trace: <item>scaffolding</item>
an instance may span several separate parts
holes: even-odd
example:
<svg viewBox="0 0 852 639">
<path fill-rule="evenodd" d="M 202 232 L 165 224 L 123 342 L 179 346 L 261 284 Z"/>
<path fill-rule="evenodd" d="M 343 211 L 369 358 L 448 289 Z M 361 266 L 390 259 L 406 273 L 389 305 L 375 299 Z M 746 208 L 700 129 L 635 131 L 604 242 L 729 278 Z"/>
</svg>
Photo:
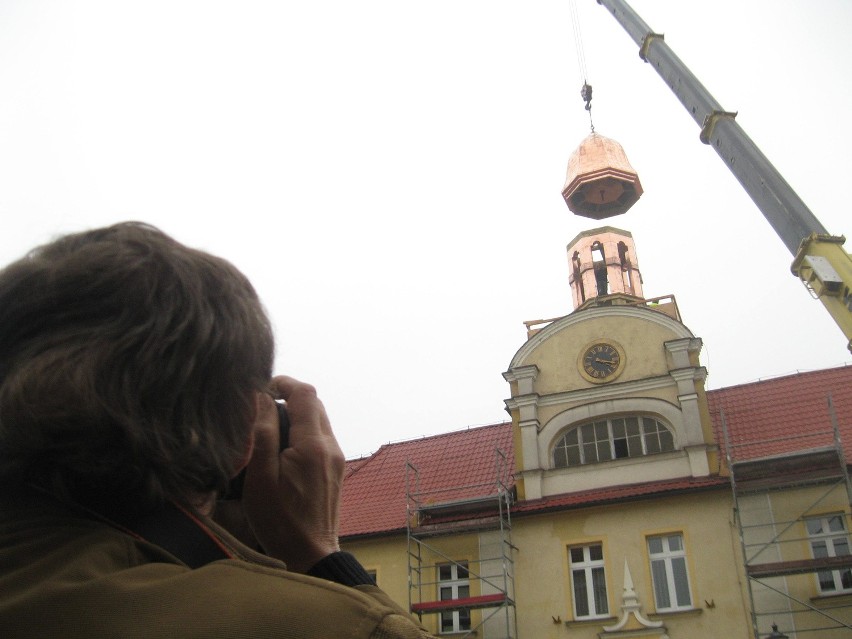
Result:
<svg viewBox="0 0 852 639">
<path fill-rule="evenodd" d="M 478 635 L 488 639 L 517 639 L 517 623 L 514 596 L 514 566 L 510 510 L 514 496 L 508 457 L 498 448 L 495 452 L 495 478 L 493 482 L 432 490 L 423 488 L 419 471 L 414 464 L 406 461 L 406 488 L 409 609 L 422 620 L 424 614 L 439 614 L 439 633 L 462 638 Z M 461 558 L 441 539 L 459 534 L 477 534 L 478 550 L 475 558 Z M 474 624 L 470 610 L 480 610 L 478 623 Z"/>
<path fill-rule="evenodd" d="M 852 485 L 840 438 L 836 414 L 829 395 L 827 405 L 833 429 L 821 432 L 795 433 L 773 440 L 731 440 L 723 410 L 721 415 L 735 516 L 747 582 L 754 639 L 783 635 L 792 639 L 845 637 L 852 628 L 852 557 L 849 538 Z M 778 453 L 768 457 L 756 457 L 753 452 L 777 449 Z M 832 584 L 836 584 L 837 593 L 827 592 Z"/>
</svg>

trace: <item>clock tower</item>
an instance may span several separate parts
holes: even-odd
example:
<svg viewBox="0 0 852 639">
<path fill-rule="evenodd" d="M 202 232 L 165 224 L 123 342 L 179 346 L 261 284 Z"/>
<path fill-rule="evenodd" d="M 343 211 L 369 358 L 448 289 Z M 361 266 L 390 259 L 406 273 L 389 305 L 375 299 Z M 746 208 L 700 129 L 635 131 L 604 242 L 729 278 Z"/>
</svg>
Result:
<svg viewBox="0 0 852 639">
<path fill-rule="evenodd" d="M 510 383 L 511 395 L 505 402 L 514 427 L 518 486 L 522 498 L 533 499 L 582 490 L 651 481 L 704 476 L 718 472 L 718 452 L 714 440 L 704 388 L 707 371 L 698 361 L 702 343 L 683 323 L 673 295 L 646 299 L 632 235 L 627 231 L 607 226 L 580 233 L 567 247 L 574 311 L 564 317 L 526 322 L 527 340 L 514 356 L 504 377 Z"/>
</svg>

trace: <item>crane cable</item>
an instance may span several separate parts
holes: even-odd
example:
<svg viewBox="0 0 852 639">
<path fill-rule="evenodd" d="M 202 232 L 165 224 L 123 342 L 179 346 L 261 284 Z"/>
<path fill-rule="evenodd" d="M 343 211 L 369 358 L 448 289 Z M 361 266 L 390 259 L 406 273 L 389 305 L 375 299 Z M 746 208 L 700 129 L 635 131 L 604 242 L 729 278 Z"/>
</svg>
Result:
<svg viewBox="0 0 852 639">
<path fill-rule="evenodd" d="M 577 9 L 576 0 L 569 0 L 573 33 L 575 45 L 579 72 L 582 83 L 581 96 L 585 104 L 585 109 L 588 113 L 589 117 L 591 132 L 594 133 L 594 126 L 591 113 L 592 87 L 588 82 L 588 74 L 580 27 L 579 15 Z"/>
</svg>

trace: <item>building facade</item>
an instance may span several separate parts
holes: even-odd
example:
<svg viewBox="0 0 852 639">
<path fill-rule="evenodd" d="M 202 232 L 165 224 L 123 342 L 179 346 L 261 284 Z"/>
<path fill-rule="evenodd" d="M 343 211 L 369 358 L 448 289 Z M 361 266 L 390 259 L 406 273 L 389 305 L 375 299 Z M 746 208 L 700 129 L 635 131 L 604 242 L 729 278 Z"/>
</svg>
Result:
<svg viewBox="0 0 852 639">
<path fill-rule="evenodd" d="M 807 373 L 712 391 L 703 388 L 707 372 L 700 362 L 701 341 L 682 321 L 674 296 L 646 299 L 631 234 L 610 226 L 579 234 L 567 247 L 574 312 L 558 319 L 527 322 L 527 337 L 503 374 L 511 389 L 505 403 L 511 421 L 382 447 L 370 457 L 349 462 L 343 498 L 343 545 L 360 559 L 390 595 L 412 610 L 435 634 L 502 638 L 765 637 L 774 632 L 793 637 L 843 637 L 852 631 L 852 561 L 849 546 L 851 488 L 845 459 L 852 439 L 852 366 Z"/>
</svg>

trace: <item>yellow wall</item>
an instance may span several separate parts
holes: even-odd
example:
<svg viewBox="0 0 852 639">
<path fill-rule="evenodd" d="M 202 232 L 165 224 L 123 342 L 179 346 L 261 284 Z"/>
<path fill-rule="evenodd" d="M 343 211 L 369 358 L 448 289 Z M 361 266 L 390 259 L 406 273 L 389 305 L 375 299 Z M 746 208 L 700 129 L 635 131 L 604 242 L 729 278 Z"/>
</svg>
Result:
<svg viewBox="0 0 852 639">
<path fill-rule="evenodd" d="M 396 536 L 341 542 L 342 550 L 352 553 L 366 569 L 376 571 L 378 585 L 400 606 L 407 609 L 408 605 L 408 575 L 407 546 L 405 533 Z"/>
<path fill-rule="evenodd" d="M 603 625 L 611 625 L 615 621 L 573 622 L 570 580 L 567 552 L 569 546 L 599 541 L 603 544 L 610 612 L 616 618 L 620 617 L 625 558 L 628 564 L 644 615 L 653 620 L 663 620 L 671 637 L 714 638 L 745 638 L 749 636 L 750 621 L 742 584 L 737 535 L 731 523 L 731 501 L 727 492 L 722 490 L 703 494 L 516 519 L 513 528 L 513 541 L 519 548 L 516 573 L 518 617 L 521 637 L 552 638 L 569 636 L 573 639 L 596 638 Z M 646 543 L 646 536 L 676 532 L 683 533 L 695 611 L 656 615 Z M 553 624 L 553 617 L 560 617 L 565 624 Z"/>
<path fill-rule="evenodd" d="M 621 613 L 625 557 L 628 562 L 643 614 L 654 620 L 663 620 L 671 637 L 748 639 L 751 627 L 736 528 L 732 524 L 732 503 L 728 488 L 711 492 L 532 516 L 514 517 L 511 540 L 518 549 L 514 554 L 515 592 L 519 639 L 597 639 L 603 625 L 615 624 Z M 693 611 L 656 615 L 646 543 L 646 536 L 676 532 L 683 533 L 694 607 Z M 611 619 L 592 622 L 573 622 L 567 547 L 600 541 L 604 546 L 606 575 Z M 351 542 L 345 545 L 366 567 L 377 569 L 380 586 L 404 607 L 408 604 L 406 538 L 402 535 L 391 539 Z M 449 557 L 475 562 L 479 537 L 469 534 L 427 540 Z M 424 626 L 436 632 L 437 615 L 423 615 Z M 441 560 L 430 556 L 424 554 L 424 564 Z M 478 611 L 474 611 L 474 625 L 479 620 Z M 472 583 L 472 594 L 477 594 Z"/>
<path fill-rule="evenodd" d="M 536 392 L 543 395 L 592 386 L 580 375 L 578 361 L 584 348 L 594 341 L 604 340 L 617 342 L 625 352 L 625 368 L 616 381 L 620 383 L 628 381 L 668 375 L 669 369 L 663 342 L 679 338 L 671 329 L 656 323 L 635 318 L 596 316 L 593 321 L 578 322 L 550 337 L 537 348 L 524 360 L 523 365 L 538 365 L 539 373 L 535 383 Z"/>
</svg>

